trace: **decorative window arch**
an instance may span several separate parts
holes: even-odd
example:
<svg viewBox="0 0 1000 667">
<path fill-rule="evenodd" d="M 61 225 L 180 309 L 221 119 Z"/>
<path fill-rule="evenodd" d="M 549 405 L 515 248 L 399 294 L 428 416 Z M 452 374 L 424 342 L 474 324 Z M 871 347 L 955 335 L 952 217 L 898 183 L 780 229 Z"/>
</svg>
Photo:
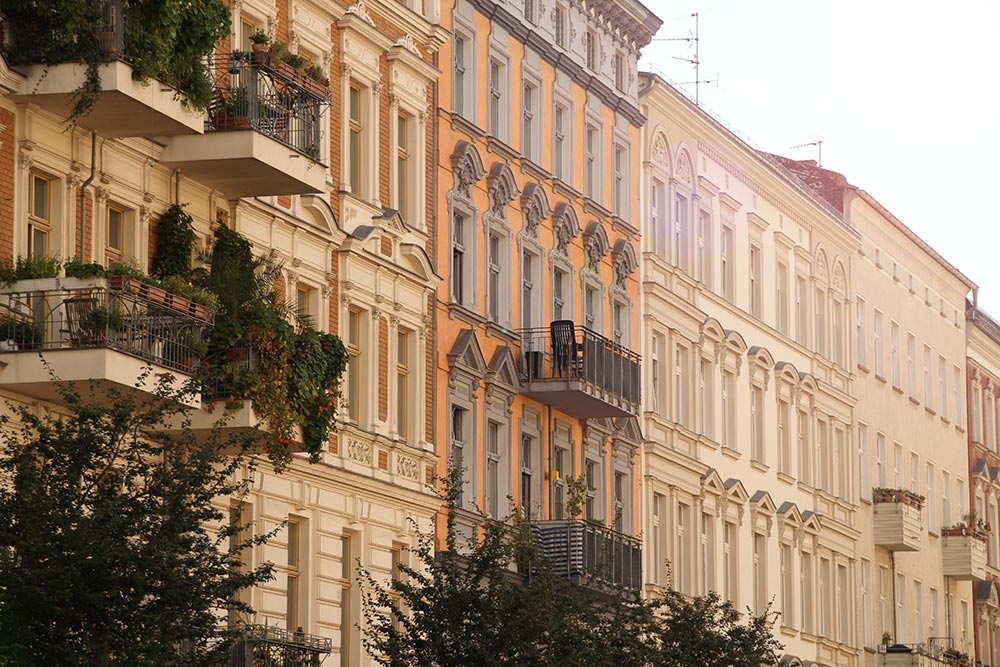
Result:
<svg viewBox="0 0 1000 667">
<path fill-rule="evenodd" d="M 449 302 L 468 308 L 474 308 L 477 302 L 475 273 L 478 257 L 477 237 L 474 226 L 479 213 L 474 200 L 474 188 L 486 173 L 476 147 L 464 140 L 458 142 L 451 157 L 453 178 L 453 186 L 446 196 L 449 208 L 449 240 L 450 248 L 447 274 L 449 278 Z"/>
<path fill-rule="evenodd" d="M 693 273 L 694 234 L 692 234 L 694 204 L 694 170 L 692 160 L 687 149 L 683 147 L 678 150 L 671 181 L 670 222 L 669 226 L 671 257 L 672 263 L 686 273 Z"/>
<path fill-rule="evenodd" d="M 522 328 L 542 326 L 544 302 L 542 286 L 544 273 L 544 248 L 539 240 L 539 228 L 543 220 L 547 219 L 552 211 L 544 191 L 537 183 L 528 183 L 521 194 L 520 203 L 522 218 L 522 227 L 517 236 L 518 257 L 520 269 L 520 284 L 521 288 L 520 301 L 521 305 L 520 320 Z"/>
<path fill-rule="evenodd" d="M 668 259 L 669 217 L 669 183 L 671 176 L 671 149 L 666 135 L 661 131 L 656 131 L 651 145 L 648 165 L 649 173 L 649 201 L 647 207 L 650 213 L 648 217 L 648 228 L 643 231 L 643 247 L 664 259 Z"/>
<path fill-rule="evenodd" d="M 584 318 L 583 325 L 599 333 L 603 332 L 603 296 L 605 286 L 600 271 L 601 262 L 610 250 L 608 237 L 601 223 L 595 220 L 589 223 L 584 234 L 585 266 L 581 271 L 581 287 L 583 298 L 583 310 Z"/>
<path fill-rule="evenodd" d="M 512 353 L 508 346 L 499 346 L 494 353 L 485 376 L 485 419 L 483 463 L 484 495 L 483 509 L 492 517 L 498 519 L 509 511 L 505 501 L 511 494 L 510 484 L 513 400 L 520 390 L 520 382 Z"/>
<path fill-rule="evenodd" d="M 448 356 L 449 367 L 447 428 L 449 464 L 459 464 L 463 469 L 463 483 L 462 506 L 471 508 L 476 505 L 478 490 L 475 483 L 477 466 L 476 435 L 479 416 L 479 390 L 489 369 L 486 364 L 474 330 L 465 328 L 457 337 Z"/>
<path fill-rule="evenodd" d="M 815 349 L 821 356 L 829 358 L 830 347 L 829 342 L 830 335 L 829 318 L 829 264 L 825 251 L 820 247 L 816 251 L 813 263 L 813 302 L 814 322 L 813 322 Z"/>
<path fill-rule="evenodd" d="M 553 237 L 553 246 L 549 253 L 550 276 L 552 289 L 552 298 L 550 316 L 550 320 L 573 319 L 574 291 L 572 287 L 575 270 L 569 254 L 570 245 L 581 231 L 577 215 L 572 205 L 560 201 L 556 206 L 552 215 Z"/>
<path fill-rule="evenodd" d="M 638 267 L 638 263 L 634 249 L 627 239 L 619 239 L 615 244 L 611 252 L 611 258 L 614 278 L 609 290 L 609 299 L 612 315 L 611 329 L 612 335 L 612 340 L 626 347 L 631 347 L 631 327 L 633 302 L 628 290 L 628 280 Z"/>
<path fill-rule="evenodd" d="M 829 294 L 829 301 L 831 310 L 832 328 L 831 338 L 832 346 L 832 361 L 842 367 L 846 367 L 849 356 L 848 311 L 849 295 L 845 268 L 841 258 L 837 257 L 834 261 L 834 266 Z"/>
</svg>

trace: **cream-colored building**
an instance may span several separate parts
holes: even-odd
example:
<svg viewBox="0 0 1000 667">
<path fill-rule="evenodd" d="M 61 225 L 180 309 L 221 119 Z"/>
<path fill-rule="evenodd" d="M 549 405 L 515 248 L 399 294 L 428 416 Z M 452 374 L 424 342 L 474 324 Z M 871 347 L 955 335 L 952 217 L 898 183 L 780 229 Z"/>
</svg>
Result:
<svg viewBox="0 0 1000 667">
<path fill-rule="evenodd" d="M 212 224 L 228 224 L 284 264 L 280 284 L 287 302 L 308 313 L 319 327 L 342 336 L 351 355 L 338 431 L 316 465 L 299 454 L 281 476 L 262 465 L 243 511 L 260 532 L 290 522 L 270 543 L 248 556 L 254 563 L 275 562 L 276 580 L 246 593 L 257 617 L 244 620 L 322 636 L 331 642 L 327 664 L 365 665 L 360 636 L 361 604 L 354 561 L 385 578 L 416 540 L 415 527 L 430 530 L 439 502 L 426 485 L 436 466 L 430 410 L 433 293 L 438 281 L 426 251 L 433 224 L 430 179 L 431 124 L 428 109 L 438 71 L 432 57 L 446 36 L 439 26 L 436 1 L 355 3 L 271 0 L 233 1 L 232 31 L 213 55 L 218 95 L 232 95 L 236 85 L 249 87 L 270 115 L 227 127 L 216 112 L 189 112 L 161 82 L 133 83 L 128 65 L 117 59 L 101 67 L 104 91 L 94 110 L 69 130 L 65 123 L 69 96 L 82 79 L 81 66 L 12 68 L 0 57 L 0 256 L 78 255 L 102 264 L 114 258 L 132 259 L 148 271 L 156 218 L 172 203 L 183 202 L 195 221 L 201 248 L 210 244 Z M 140 348 L 83 345 L 46 319 L 45 356 L 62 378 L 125 387 L 133 385 L 143 363 L 187 379 L 192 364 L 166 358 L 163 345 Z M 61 409 L 35 353 L 6 345 L 0 359 L 0 399 L 31 403 L 40 411 Z M 250 57 L 250 35 L 260 29 L 331 74 L 330 93 L 308 94 L 300 83 Z M 52 279 L 41 287 L 53 309 L 45 317 L 65 317 L 80 281 Z M 5 304 L 13 303 L 28 286 L 17 284 L 0 295 Z M 256 419 L 247 403 L 236 424 L 252 425 Z M 198 424 L 213 419 L 202 406 L 194 417 Z M 105 299 L 114 289 L 101 282 L 95 292 Z M 185 319 L 184 326 L 204 327 L 204 322 Z M 273 117 L 282 104 L 287 116 Z"/>
<path fill-rule="evenodd" d="M 851 351 L 852 257 L 862 245 L 860 231 L 770 157 L 755 151 L 655 75 L 640 74 L 640 104 L 647 119 L 641 144 L 641 290 L 643 377 L 643 513 L 646 591 L 670 584 L 689 595 L 715 590 L 738 607 L 762 611 L 770 601 L 782 617 L 776 633 L 789 656 L 824 665 L 863 665 L 858 589 L 863 541 L 853 431 L 855 408 Z"/>
</svg>

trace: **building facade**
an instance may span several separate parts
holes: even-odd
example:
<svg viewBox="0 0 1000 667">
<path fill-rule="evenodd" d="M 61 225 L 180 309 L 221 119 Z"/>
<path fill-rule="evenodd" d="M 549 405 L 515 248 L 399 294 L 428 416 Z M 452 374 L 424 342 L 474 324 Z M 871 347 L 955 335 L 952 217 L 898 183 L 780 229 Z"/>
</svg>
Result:
<svg viewBox="0 0 1000 667">
<path fill-rule="evenodd" d="M 435 53 L 445 40 L 437 2 L 312 2 L 308 0 L 237 0 L 231 4 L 233 26 L 210 60 L 214 99 L 206 113 L 193 113 L 161 82 L 133 83 L 130 66 L 113 53 L 101 70 L 104 89 L 94 109 L 67 130 L 66 116 L 83 68 L 67 65 L 11 68 L 0 58 L 0 257 L 37 256 L 80 257 L 85 261 L 130 260 L 148 272 L 158 216 L 171 204 L 183 203 L 194 219 L 200 249 L 210 247 L 214 225 L 231 226 L 284 266 L 277 286 L 286 301 L 324 330 L 340 335 L 350 352 L 337 431 L 314 465 L 298 454 L 281 475 L 263 465 L 254 475 L 253 491 L 234 520 L 249 521 L 262 533 L 288 522 L 270 543 L 244 556 L 250 564 L 275 563 L 276 579 L 245 593 L 258 614 L 242 621 L 323 636 L 339 665 L 367 664 L 357 627 L 362 615 L 355 560 L 379 577 L 388 577 L 416 540 L 416 529 L 430 530 L 440 502 L 427 485 L 436 467 L 430 396 L 434 383 L 432 320 L 437 277 L 430 255 L 435 232 L 432 105 L 436 78 Z M 163 345 L 140 349 L 85 346 L 55 326 L 45 336 L 46 357 L 61 378 L 130 388 L 144 365 L 187 379 L 193 366 L 165 357 Z M 33 352 L 6 346 L 0 388 L 4 400 L 31 404 L 39 411 L 62 409 Z M 315 88 L 251 52 L 251 35 L 262 32 L 330 75 L 330 89 Z M 52 317 L 67 317 L 76 283 L 61 277 L 45 295 Z M 195 423 L 212 422 L 207 403 L 193 398 Z M 238 427 L 253 426 L 257 421 L 249 401 L 235 421 Z M 231 112 L 241 95 L 252 100 L 239 122 Z M 14 285 L 2 297 L 9 307 L 24 286 Z M 123 22 L 115 25 L 116 33 L 142 28 Z"/>
<path fill-rule="evenodd" d="M 546 531 L 595 531 L 626 547 L 633 563 L 630 586 L 638 588 L 638 406 L 638 212 L 635 179 L 641 118 L 637 102 L 636 60 L 661 23 L 638 2 L 613 1 L 588 4 L 456 0 L 442 4 L 442 23 L 453 36 L 441 49 L 437 108 L 437 227 L 434 242 L 434 262 L 443 278 L 437 289 L 434 417 L 440 475 L 450 462 L 463 468 L 463 505 L 499 518 L 510 515 L 512 503 Z M 582 523 L 566 514 L 570 477 L 586 481 Z M 461 523 L 468 532 L 476 518 L 470 514 Z"/>
<path fill-rule="evenodd" d="M 856 592 L 859 576 L 860 531 L 857 464 L 852 449 L 855 404 L 849 335 L 853 256 L 861 244 L 860 232 L 772 157 L 755 151 L 655 75 L 640 74 L 640 106 L 647 120 L 642 132 L 640 190 L 642 217 L 641 289 L 643 377 L 643 516 L 647 593 L 668 585 L 694 596 L 713 589 L 740 608 L 763 612 L 770 603 L 781 615 L 776 634 L 790 657 L 825 665 L 864 665 Z"/>
</svg>

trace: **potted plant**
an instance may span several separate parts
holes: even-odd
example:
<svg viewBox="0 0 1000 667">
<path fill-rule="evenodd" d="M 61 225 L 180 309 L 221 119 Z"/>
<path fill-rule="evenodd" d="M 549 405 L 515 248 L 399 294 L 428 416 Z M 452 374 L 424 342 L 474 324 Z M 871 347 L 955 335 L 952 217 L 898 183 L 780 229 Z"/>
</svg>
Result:
<svg viewBox="0 0 1000 667">
<path fill-rule="evenodd" d="M 89 311 L 80 322 L 80 326 L 83 333 L 83 342 L 96 343 L 102 343 L 106 340 L 108 331 L 116 331 L 124 328 L 124 319 L 121 313 L 115 308 L 110 309 L 105 306 L 98 306 Z"/>
<path fill-rule="evenodd" d="M 241 129 L 247 129 L 251 127 L 250 108 L 250 95 L 246 86 L 235 86 L 229 93 L 215 111 L 214 122 L 216 130 Z"/>
<path fill-rule="evenodd" d="M 910 491 L 905 489 L 899 489 L 883 487 L 873 487 L 873 501 L 876 503 L 902 503 L 910 506 L 918 510 L 922 508 L 925 496 Z"/>
<path fill-rule="evenodd" d="M 251 46 L 253 57 L 253 64 L 258 67 L 266 64 L 269 53 L 270 43 L 270 39 L 265 32 L 259 30 L 250 35 Z"/>
<path fill-rule="evenodd" d="M 0 318 L 0 352 L 38 349 L 44 341 L 44 334 L 41 327 L 29 320 L 6 315 Z"/>
<path fill-rule="evenodd" d="M 303 83 L 306 90 L 318 97 L 325 99 L 329 96 L 329 80 L 322 67 L 314 63 L 310 63 L 304 67 L 305 76 Z"/>
<path fill-rule="evenodd" d="M 269 51 L 270 67 L 278 73 L 288 79 L 294 80 L 296 76 L 295 69 L 287 60 L 293 55 L 289 52 L 285 42 L 277 41 L 270 44 Z"/>
</svg>

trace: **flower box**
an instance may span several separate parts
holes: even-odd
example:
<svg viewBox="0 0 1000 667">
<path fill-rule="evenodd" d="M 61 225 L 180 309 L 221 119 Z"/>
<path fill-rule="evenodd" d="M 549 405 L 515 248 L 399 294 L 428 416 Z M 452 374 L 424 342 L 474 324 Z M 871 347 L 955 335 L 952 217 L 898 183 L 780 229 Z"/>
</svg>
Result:
<svg viewBox="0 0 1000 667">
<path fill-rule="evenodd" d="M 893 501 L 884 500 L 875 502 L 873 527 L 875 544 L 891 551 L 919 551 L 921 547 L 922 528 L 920 504 L 906 501 Z"/>
<path fill-rule="evenodd" d="M 214 318 L 214 311 L 203 304 L 199 304 L 188 299 L 171 293 L 162 288 L 149 284 L 135 278 L 121 275 L 114 275 L 109 278 L 109 285 L 111 289 L 130 292 L 145 300 L 160 304 L 173 311 L 196 318 L 204 322 L 211 323 Z"/>
<path fill-rule="evenodd" d="M 905 489 L 894 489 L 878 488 L 873 491 L 873 499 L 874 503 L 904 503 L 918 510 L 921 510 L 925 497 Z"/>
<path fill-rule="evenodd" d="M 985 537 L 971 534 L 962 534 L 961 530 L 947 529 L 943 531 L 942 548 L 942 574 L 959 580 L 980 581 L 986 580 L 987 549 Z"/>
<path fill-rule="evenodd" d="M 329 98 L 330 93 L 329 86 L 307 76 L 302 79 L 303 87 L 312 94 L 324 100 Z"/>
</svg>

